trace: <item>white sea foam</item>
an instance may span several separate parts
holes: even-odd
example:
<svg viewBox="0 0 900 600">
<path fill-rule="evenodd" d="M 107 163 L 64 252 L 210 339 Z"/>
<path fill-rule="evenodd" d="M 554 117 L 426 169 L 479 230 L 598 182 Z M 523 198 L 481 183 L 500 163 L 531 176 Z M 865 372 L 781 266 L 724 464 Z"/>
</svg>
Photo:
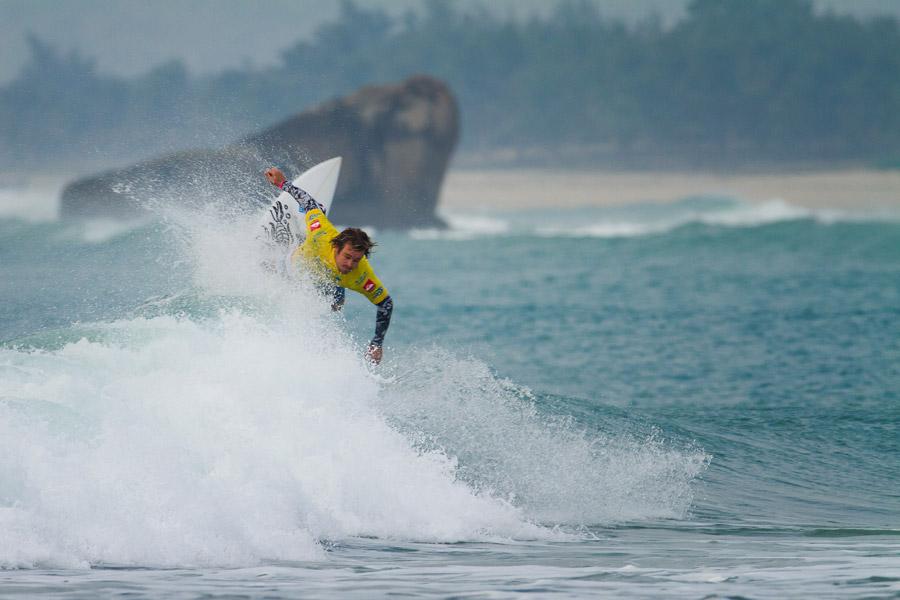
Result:
<svg viewBox="0 0 900 600">
<path fill-rule="evenodd" d="M 812 218 L 816 216 L 816 211 L 793 205 L 779 199 L 774 199 L 767 202 L 757 203 L 738 203 L 726 209 L 699 213 L 688 217 L 702 223 L 734 227 L 751 227 L 780 222 Z"/>
<path fill-rule="evenodd" d="M 600 220 L 592 223 L 567 226 L 559 225 L 535 227 L 534 233 L 540 237 L 585 237 L 608 238 L 619 238 L 636 237 L 666 232 L 678 226 L 672 223 L 647 223 L 611 220 Z"/>
</svg>

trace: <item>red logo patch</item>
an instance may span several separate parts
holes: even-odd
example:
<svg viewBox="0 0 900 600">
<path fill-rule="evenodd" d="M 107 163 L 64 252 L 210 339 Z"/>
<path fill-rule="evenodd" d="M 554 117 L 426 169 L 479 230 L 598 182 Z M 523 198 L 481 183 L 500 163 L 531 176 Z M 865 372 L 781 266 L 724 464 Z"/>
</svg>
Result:
<svg viewBox="0 0 900 600">
<path fill-rule="evenodd" d="M 319 220 L 315 220 L 311 222 L 310 221 L 309 227 L 310 231 L 314 231 L 320 228 L 321 224 Z"/>
<path fill-rule="evenodd" d="M 363 289 L 367 292 L 371 292 L 375 287 L 375 283 L 371 279 L 367 279 L 363 286 Z"/>
</svg>

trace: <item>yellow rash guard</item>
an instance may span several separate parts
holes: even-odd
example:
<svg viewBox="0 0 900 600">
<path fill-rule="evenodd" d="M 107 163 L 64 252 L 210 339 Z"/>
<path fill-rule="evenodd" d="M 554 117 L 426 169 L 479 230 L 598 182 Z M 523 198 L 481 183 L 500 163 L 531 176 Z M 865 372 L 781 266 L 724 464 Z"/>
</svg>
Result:
<svg viewBox="0 0 900 600">
<path fill-rule="evenodd" d="M 393 300 L 373 271 L 367 259 L 363 257 L 355 269 L 346 274 L 341 274 L 336 265 L 334 248 L 330 243 L 339 233 L 326 217 L 322 206 L 306 192 L 285 180 L 280 187 L 297 201 L 300 212 L 305 213 L 305 220 L 307 235 L 305 240 L 291 255 L 292 264 L 306 263 L 316 270 L 325 281 L 334 285 L 334 308 L 339 309 L 344 301 L 344 289 L 349 288 L 367 297 L 376 307 L 376 320 L 375 333 L 370 344 L 371 347 L 381 347 L 390 323 L 393 310 Z"/>
<path fill-rule="evenodd" d="M 291 259 L 294 266 L 304 263 L 318 271 L 320 275 L 335 285 L 358 292 L 377 305 L 384 301 L 389 294 L 375 273 L 366 257 L 362 258 L 356 268 L 346 274 L 341 274 L 337 268 L 334 256 L 334 248 L 330 243 L 339 233 L 327 218 L 321 209 L 315 208 L 306 212 L 305 219 L 307 235 L 306 239 L 293 253 Z"/>
</svg>

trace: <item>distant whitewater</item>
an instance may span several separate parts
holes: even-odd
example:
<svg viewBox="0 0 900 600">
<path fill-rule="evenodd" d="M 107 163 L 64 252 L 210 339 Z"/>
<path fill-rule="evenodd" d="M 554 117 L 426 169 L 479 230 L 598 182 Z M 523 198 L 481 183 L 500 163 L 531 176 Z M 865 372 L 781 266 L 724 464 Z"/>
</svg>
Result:
<svg viewBox="0 0 900 600">
<path fill-rule="evenodd" d="M 447 209 L 441 214 L 450 226 L 447 230 L 425 229 L 416 230 L 411 234 L 418 239 L 445 239 L 466 240 L 491 235 L 533 235 L 545 237 L 579 237 L 620 238 L 663 234 L 691 225 L 705 225 L 738 228 L 753 227 L 791 221 L 812 220 L 822 224 L 846 222 L 900 222 L 900 211 L 886 208 L 852 210 L 828 208 L 813 209 L 795 205 L 777 198 L 766 202 L 747 202 L 728 197 L 700 196 L 675 202 L 655 203 L 650 202 L 624 205 L 561 210 L 521 211 L 486 209 L 461 211 L 457 209 Z"/>
</svg>

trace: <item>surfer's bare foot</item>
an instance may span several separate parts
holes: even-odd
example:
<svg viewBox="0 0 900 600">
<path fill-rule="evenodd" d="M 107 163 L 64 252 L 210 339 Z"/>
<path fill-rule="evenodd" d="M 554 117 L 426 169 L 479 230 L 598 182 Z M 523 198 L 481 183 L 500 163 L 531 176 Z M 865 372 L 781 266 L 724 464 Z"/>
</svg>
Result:
<svg viewBox="0 0 900 600">
<path fill-rule="evenodd" d="M 280 188 L 286 179 L 282 171 L 276 167 L 271 167 L 265 171 L 265 175 L 269 182 L 276 186 Z"/>
</svg>

